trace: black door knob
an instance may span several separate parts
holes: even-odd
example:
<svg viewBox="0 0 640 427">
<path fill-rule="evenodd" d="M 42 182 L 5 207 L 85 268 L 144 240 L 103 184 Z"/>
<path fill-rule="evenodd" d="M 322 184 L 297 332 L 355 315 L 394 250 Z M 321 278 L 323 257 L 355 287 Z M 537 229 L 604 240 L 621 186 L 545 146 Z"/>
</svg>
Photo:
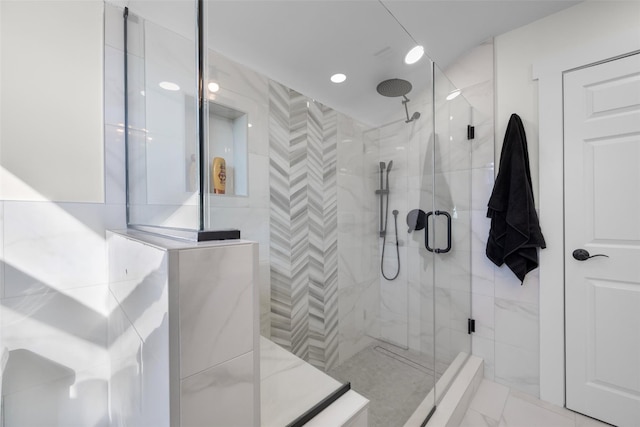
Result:
<svg viewBox="0 0 640 427">
<path fill-rule="evenodd" d="M 608 255 L 602 254 L 598 254 L 591 256 L 590 255 L 588 251 L 584 249 L 575 249 L 572 254 L 573 258 L 579 261 L 584 261 L 591 258 L 600 256 L 604 257 L 608 257 Z"/>
</svg>

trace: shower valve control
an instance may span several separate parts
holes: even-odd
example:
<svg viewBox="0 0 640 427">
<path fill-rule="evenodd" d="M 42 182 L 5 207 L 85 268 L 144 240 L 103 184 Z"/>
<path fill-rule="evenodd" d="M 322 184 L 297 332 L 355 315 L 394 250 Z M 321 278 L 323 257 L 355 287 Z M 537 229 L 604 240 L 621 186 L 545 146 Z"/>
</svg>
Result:
<svg viewBox="0 0 640 427">
<path fill-rule="evenodd" d="M 408 232 L 410 233 L 416 230 L 420 230 L 425 229 L 425 248 L 430 252 L 434 252 L 438 254 L 448 253 L 451 249 L 452 239 L 451 231 L 452 225 L 452 220 L 451 216 L 448 212 L 437 210 L 426 213 L 420 209 L 413 209 L 407 215 L 407 224 L 409 227 Z M 428 225 L 429 218 L 433 215 L 437 216 L 444 215 L 447 221 L 447 244 L 446 248 L 432 248 L 429 244 L 429 223 Z"/>
<path fill-rule="evenodd" d="M 407 215 L 406 221 L 409 228 L 407 233 L 411 233 L 415 230 L 421 230 L 425 228 L 427 215 L 423 210 L 419 209 L 412 209 Z"/>
</svg>

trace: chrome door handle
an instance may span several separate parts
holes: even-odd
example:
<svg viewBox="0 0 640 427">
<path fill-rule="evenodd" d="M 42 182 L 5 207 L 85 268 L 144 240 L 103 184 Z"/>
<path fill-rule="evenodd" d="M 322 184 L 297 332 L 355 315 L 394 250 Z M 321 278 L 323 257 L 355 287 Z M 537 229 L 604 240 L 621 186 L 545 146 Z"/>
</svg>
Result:
<svg viewBox="0 0 640 427">
<path fill-rule="evenodd" d="M 603 257 L 609 257 L 608 255 L 602 254 L 590 255 L 588 251 L 584 249 L 575 249 L 572 254 L 573 258 L 579 261 L 585 261 L 591 258 L 600 256 Z"/>
</svg>

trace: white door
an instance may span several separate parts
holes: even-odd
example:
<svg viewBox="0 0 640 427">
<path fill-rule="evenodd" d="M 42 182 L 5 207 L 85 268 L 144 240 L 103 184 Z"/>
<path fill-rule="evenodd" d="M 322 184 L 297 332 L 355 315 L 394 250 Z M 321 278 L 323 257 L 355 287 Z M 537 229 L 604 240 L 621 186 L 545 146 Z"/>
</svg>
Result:
<svg viewBox="0 0 640 427">
<path fill-rule="evenodd" d="M 627 57 L 565 73 L 564 80 L 565 248 L 566 343 L 566 407 L 617 426 L 640 426 L 640 53 Z M 592 255 L 604 254 L 581 261 L 574 258 L 573 252 L 577 249 L 584 249 Z"/>
</svg>

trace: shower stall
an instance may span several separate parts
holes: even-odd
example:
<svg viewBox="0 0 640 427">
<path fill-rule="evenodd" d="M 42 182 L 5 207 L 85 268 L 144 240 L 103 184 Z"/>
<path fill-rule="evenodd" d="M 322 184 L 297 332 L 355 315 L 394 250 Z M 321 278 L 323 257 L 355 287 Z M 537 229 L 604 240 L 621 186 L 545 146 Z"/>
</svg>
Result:
<svg viewBox="0 0 640 427">
<path fill-rule="evenodd" d="M 350 381 L 353 388 L 371 400 L 370 424 L 374 426 L 402 426 L 419 406 L 433 408 L 448 386 L 444 381 L 437 381 L 454 361 L 461 362 L 471 351 L 469 320 L 471 316 L 471 200 L 472 110 L 463 96 L 451 97 L 456 89 L 437 66 L 432 63 L 424 67 L 430 81 L 424 93 L 411 93 L 412 103 L 420 114 L 419 118 L 410 121 L 400 118 L 382 126 L 362 130 L 363 157 L 361 157 L 363 194 L 359 212 L 352 212 L 356 223 L 350 223 L 347 210 L 344 224 L 339 223 L 338 251 L 349 264 L 338 271 L 341 307 L 349 311 L 339 316 L 347 321 L 341 326 L 340 363 L 328 372 L 343 381 Z M 340 189 L 349 187 L 350 177 L 339 174 L 339 191 L 345 191 L 347 198 L 353 196 L 352 191 Z M 393 222 L 392 212 L 397 212 L 398 230 L 396 235 Z M 352 134 L 338 137 L 358 140 Z M 421 227 L 415 223 L 420 211 Z M 401 114 L 404 106 L 396 99 Z M 357 227 L 361 219 L 364 227 Z M 397 273 L 395 280 L 387 280 Z M 383 161 L 386 168 L 381 172 Z"/>
<path fill-rule="evenodd" d="M 471 183 L 473 123 L 472 109 L 462 96 L 452 97 L 456 89 L 432 60 L 421 60 L 423 84 L 398 100 L 398 114 L 375 127 L 364 124 L 252 70 L 217 52 L 215 39 L 207 37 L 207 23 L 221 17 L 216 3 L 130 1 L 126 12 L 112 5 L 106 18 L 125 15 L 125 89 L 127 96 L 127 201 L 129 225 L 183 238 L 232 229 L 240 230 L 242 237 L 260 243 L 261 335 L 370 399 L 370 426 L 402 426 L 420 404 L 434 410 L 448 385 L 438 380 L 456 359 L 459 363 L 471 353 L 470 323 L 471 301 Z M 220 177 L 220 164 L 224 164 L 227 172 Z M 410 93 L 412 116 L 407 108 Z"/>
</svg>

